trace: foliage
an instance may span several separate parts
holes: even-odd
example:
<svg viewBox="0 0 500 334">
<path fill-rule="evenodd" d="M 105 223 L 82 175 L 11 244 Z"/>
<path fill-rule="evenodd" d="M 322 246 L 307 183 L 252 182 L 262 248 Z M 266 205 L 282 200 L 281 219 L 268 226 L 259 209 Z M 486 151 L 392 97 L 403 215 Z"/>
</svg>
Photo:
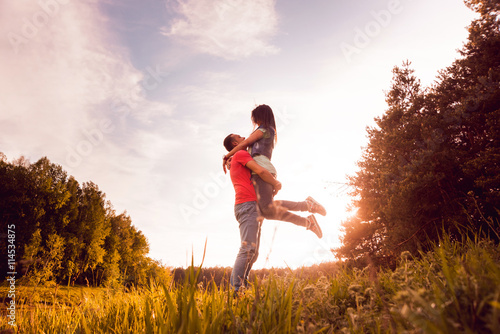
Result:
<svg viewBox="0 0 500 334">
<path fill-rule="evenodd" d="M 401 254 L 394 269 L 380 269 L 372 265 L 359 269 L 340 264 L 330 264 L 336 269 L 317 276 L 312 268 L 302 268 L 296 271 L 271 271 L 255 276 L 251 286 L 235 297 L 228 284 L 200 283 L 201 268 L 192 266 L 188 268 L 182 281 L 174 282 L 171 276 L 151 281 L 148 286 L 127 289 L 95 288 L 56 286 L 52 289 L 33 286 L 18 286 L 17 297 L 16 330 L 21 333 L 295 333 L 495 333 L 500 327 L 500 246 L 487 239 L 471 239 L 466 236 L 461 241 L 453 241 L 447 235 L 429 251 L 415 258 L 408 252 Z M 0 317 L 0 330 L 12 328 L 7 324 L 6 317 Z"/>
<path fill-rule="evenodd" d="M 22 157 L 10 164 L 2 153 L 0 162 L 0 220 L 5 225 L 15 226 L 17 268 L 17 272 L 27 274 L 22 278 L 34 284 L 60 283 L 115 286 L 121 284 L 147 284 L 151 275 L 165 276 L 167 268 L 147 257 L 149 249 L 146 237 L 132 225 L 131 218 L 125 213 L 117 215 L 103 193 L 96 184 L 89 182 L 80 185 L 72 176 L 68 177 L 66 172 L 58 165 L 52 163 L 45 157 L 32 164 Z M 0 268 L 1 272 L 8 272 L 5 267 L 8 263 L 2 261 Z M 0 252 L 6 258 L 7 247 L 1 247 Z"/>
<path fill-rule="evenodd" d="M 394 266 L 399 253 L 406 251 L 416 254 L 418 250 L 427 251 L 445 231 L 453 240 L 465 231 L 475 233 L 480 231 L 491 236 L 496 242 L 500 242 L 500 90 L 500 30 L 498 22 L 500 7 L 499 1 L 485 0 L 467 0 L 467 4 L 481 15 L 469 26 L 469 39 L 461 51 L 462 57 L 440 73 L 437 81 L 432 87 L 422 88 L 411 67 L 409 62 L 394 68 L 392 85 L 386 96 L 388 107 L 384 115 L 375 119 L 377 126 L 367 130 L 369 142 L 359 163 L 359 172 L 350 178 L 357 214 L 343 223 L 344 230 L 343 245 L 337 251 L 338 258 L 346 258 L 362 265 L 372 262 Z"/>
</svg>

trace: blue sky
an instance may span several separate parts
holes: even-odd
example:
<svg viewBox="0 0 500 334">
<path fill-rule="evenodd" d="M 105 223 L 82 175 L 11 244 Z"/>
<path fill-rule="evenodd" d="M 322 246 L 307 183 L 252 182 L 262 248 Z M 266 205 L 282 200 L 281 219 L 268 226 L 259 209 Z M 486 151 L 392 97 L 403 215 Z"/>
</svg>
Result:
<svg viewBox="0 0 500 334">
<path fill-rule="evenodd" d="M 389 90 L 393 67 L 409 59 L 424 86 L 432 84 L 439 70 L 451 65 L 467 36 L 467 26 L 475 15 L 459 0 L 421 1 L 273 0 L 144 0 L 93 0 L 81 1 L 57 0 L 24 1 L 8 0 L 0 2 L 0 148 L 10 161 L 23 155 L 33 162 L 44 156 L 61 165 L 80 182 L 93 181 L 104 191 L 118 213 L 127 211 L 136 227 L 146 235 L 150 244 L 150 256 L 170 266 L 190 265 L 191 255 L 199 262 L 207 239 L 206 266 L 232 266 L 239 244 L 239 232 L 233 213 L 234 192 L 229 179 L 221 170 L 222 140 L 229 132 L 247 136 L 252 130 L 249 113 L 257 104 L 268 104 L 273 108 L 278 126 L 278 142 L 272 159 L 283 187 L 277 199 L 302 200 L 311 195 L 324 204 L 328 211 L 327 217 L 317 217 L 325 236 L 320 242 L 312 233 L 287 223 L 268 221 L 264 223 L 260 256 L 255 268 L 287 265 L 296 267 L 335 259 L 328 249 L 338 247 L 339 225 L 349 214 L 346 209 L 349 199 L 342 184 L 346 176 L 354 173 L 366 141 L 366 127 L 386 111 L 384 91 Z"/>
</svg>

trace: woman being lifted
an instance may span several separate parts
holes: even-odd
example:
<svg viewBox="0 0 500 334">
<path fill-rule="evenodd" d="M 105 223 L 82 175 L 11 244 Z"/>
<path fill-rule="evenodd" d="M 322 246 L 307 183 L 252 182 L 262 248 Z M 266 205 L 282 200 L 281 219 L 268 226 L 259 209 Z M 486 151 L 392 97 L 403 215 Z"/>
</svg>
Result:
<svg viewBox="0 0 500 334">
<path fill-rule="evenodd" d="M 251 117 L 253 124 L 258 127 L 249 137 L 243 140 L 237 140 L 237 137 L 243 138 L 232 134 L 226 137 L 224 141 L 224 145 L 229 152 L 223 158 L 223 167 L 225 173 L 226 171 L 226 163 L 232 155 L 240 150 L 248 148 L 250 154 L 255 161 L 261 166 L 265 168 L 276 178 L 277 172 L 271 161 L 272 154 L 277 138 L 275 118 L 272 109 L 267 105 L 259 105 L 251 112 Z M 307 211 L 313 213 L 318 213 L 324 216 L 326 212 L 325 208 L 310 196 L 305 201 L 297 202 L 281 200 L 275 201 L 273 199 L 274 195 L 273 186 L 263 180 L 256 174 L 252 174 L 252 180 L 257 195 L 259 212 L 261 216 L 267 219 L 290 222 L 296 225 L 305 227 L 313 232 L 320 238 L 322 238 L 322 231 L 314 215 L 303 217 L 294 214 L 289 211 Z"/>
</svg>

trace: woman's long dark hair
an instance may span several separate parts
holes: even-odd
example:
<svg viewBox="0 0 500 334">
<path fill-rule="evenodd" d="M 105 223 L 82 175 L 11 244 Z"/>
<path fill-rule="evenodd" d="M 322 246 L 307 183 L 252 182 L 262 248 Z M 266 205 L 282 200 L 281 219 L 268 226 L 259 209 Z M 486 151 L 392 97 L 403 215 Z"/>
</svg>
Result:
<svg viewBox="0 0 500 334">
<path fill-rule="evenodd" d="M 258 106 L 252 110 L 251 117 L 253 123 L 265 127 L 269 128 L 273 128 L 275 135 L 274 141 L 277 142 L 277 133 L 275 120 L 273 110 L 267 105 L 263 104 Z"/>
</svg>

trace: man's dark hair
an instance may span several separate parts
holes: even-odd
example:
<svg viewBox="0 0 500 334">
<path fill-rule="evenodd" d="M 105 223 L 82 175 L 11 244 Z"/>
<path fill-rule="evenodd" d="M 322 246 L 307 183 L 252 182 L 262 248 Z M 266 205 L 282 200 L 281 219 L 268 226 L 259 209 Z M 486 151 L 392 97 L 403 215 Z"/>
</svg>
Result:
<svg viewBox="0 0 500 334">
<path fill-rule="evenodd" d="M 234 143 L 233 138 L 233 134 L 230 134 L 224 139 L 223 144 L 225 148 L 226 148 L 228 152 L 232 150 L 236 145 Z"/>
</svg>

